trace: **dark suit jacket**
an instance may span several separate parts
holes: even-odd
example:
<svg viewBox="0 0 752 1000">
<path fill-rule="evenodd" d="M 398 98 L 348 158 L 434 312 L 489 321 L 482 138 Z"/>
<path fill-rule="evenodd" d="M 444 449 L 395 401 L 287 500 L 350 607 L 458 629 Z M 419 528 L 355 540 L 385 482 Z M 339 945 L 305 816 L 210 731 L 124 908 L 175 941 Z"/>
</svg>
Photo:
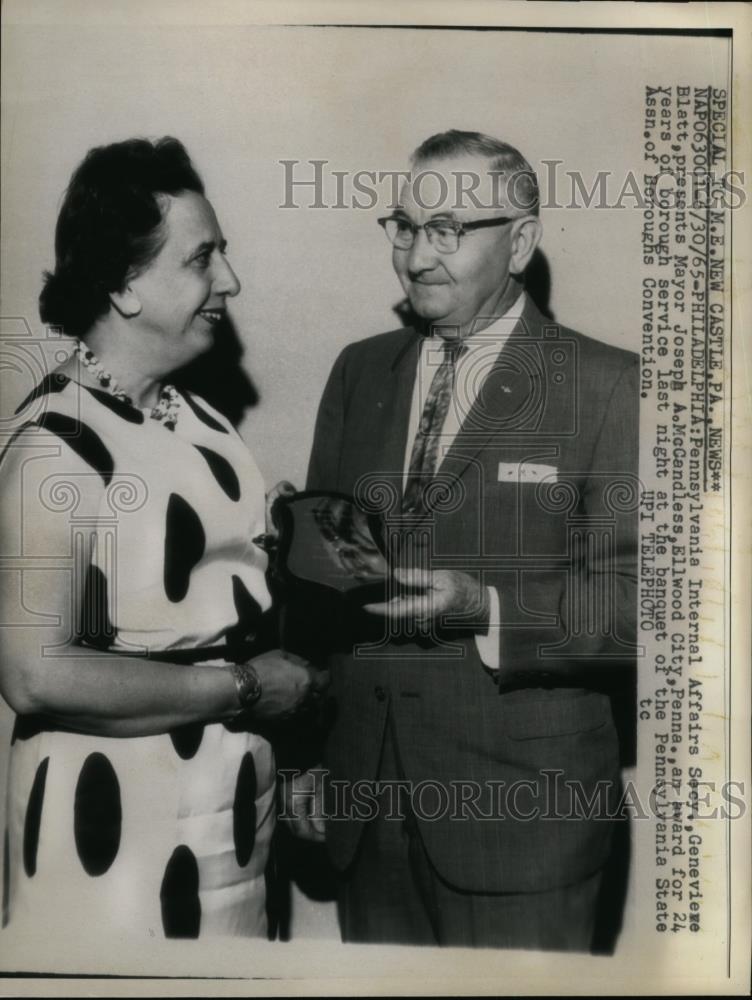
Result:
<svg viewBox="0 0 752 1000">
<path fill-rule="evenodd" d="M 440 468 L 438 478 L 454 484 L 452 494 L 424 526 L 422 554 L 429 566 L 461 568 L 499 591 L 501 609 L 499 682 L 483 667 L 470 626 L 449 622 L 432 642 L 393 637 L 353 652 L 358 640 L 379 638 L 372 619 L 349 612 L 324 628 L 335 709 L 325 760 L 333 778 L 350 782 L 377 777 L 388 712 L 392 716 L 405 775 L 414 784 L 425 781 L 418 820 L 425 845 L 438 874 L 455 887 L 473 891 L 538 891 L 575 882 L 601 867 L 608 853 L 611 825 L 604 817 L 618 790 L 619 756 L 609 694 L 611 678 L 634 665 L 637 517 L 638 357 L 549 322 L 528 302 L 520 322 L 490 370 L 482 373 L 482 390 Z M 336 361 L 320 404 L 307 487 L 349 493 L 387 508 L 387 521 L 398 510 L 410 409 L 420 343 L 417 332 L 405 328 L 349 345 Z M 329 821 L 327 840 L 334 865 L 345 869 L 355 854 L 364 822 L 353 817 Z M 586 811 L 589 799 L 600 817 L 571 819 Z"/>
</svg>

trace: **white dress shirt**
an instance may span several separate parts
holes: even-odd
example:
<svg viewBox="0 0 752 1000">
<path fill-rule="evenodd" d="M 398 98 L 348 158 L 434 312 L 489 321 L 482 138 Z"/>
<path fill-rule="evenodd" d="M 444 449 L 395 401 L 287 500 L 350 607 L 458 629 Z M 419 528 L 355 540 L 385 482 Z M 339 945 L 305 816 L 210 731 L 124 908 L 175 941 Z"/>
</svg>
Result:
<svg viewBox="0 0 752 1000">
<path fill-rule="evenodd" d="M 525 303 L 525 295 L 523 291 L 509 310 L 488 327 L 465 340 L 466 351 L 457 362 L 452 397 L 442 429 L 437 460 L 437 472 L 455 439 L 466 416 L 475 402 L 483 379 L 477 374 L 485 368 L 490 371 L 522 313 Z M 402 482 L 406 485 L 414 442 L 429 389 L 438 368 L 444 360 L 443 339 L 438 336 L 426 339 L 422 345 L 412 398 Z M 487 587 L 491 607 L 488 633 L 474 636 L 483 664 L 496 671 L 500 666 L 498 635 L 500 612 L 498 594 L 494 588 Z"/>
</svg>

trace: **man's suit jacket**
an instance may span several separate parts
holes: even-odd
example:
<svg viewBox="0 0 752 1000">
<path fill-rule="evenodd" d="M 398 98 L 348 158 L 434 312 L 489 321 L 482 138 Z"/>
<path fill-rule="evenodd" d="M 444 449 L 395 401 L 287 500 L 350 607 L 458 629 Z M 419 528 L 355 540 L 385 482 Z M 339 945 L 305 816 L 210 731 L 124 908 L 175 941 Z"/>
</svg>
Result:
<svg viewBox="0 0 752 1000">
<path fill-rule="evenodd" d="M 347 782 L 377 777 L 388 715 L 392 718 L 403 770 L 414 788 L 423 781 L 418 820 L 426 849 L 439 875 L 457 888 L 472 891 L 540 891 L 576 881 L 599 869 L 608 854 L 611 825 L 604 815 L 618 793 L 619 753 L 608 691 L 613 676 L 634 666 L 637 517 L 638 357 L 548 322 L 530 301 L 491 370 L 474 373 L 483 384 L 437 474 L 451 488 L 439 510 L 423 524 L 421 556 L 430 567 L 463 569 L 499 592 L 501 673 L 495 678 L 482 664 L 470 626 L 447 622 L 437 641 L 395 637 L 379 642 L 384 622 L 349 612 L 321 627 L 332 679 L 334 718 L 324 758 L 332 778 Z M 345 492 L 386 509 L 387 524 L 398 510 L 410 410 L 420 346 L 419 334 L 404 328 L 348 345 L 335 363 L 319 409 L 307 488 Z M 329 821 L 327 841 L 334 865 L 343 870 L 355 856 L 364 822 L 353 816 Z M 587 810 L 588 799 L 598 815 L 572 820 Z"/>
</svg>

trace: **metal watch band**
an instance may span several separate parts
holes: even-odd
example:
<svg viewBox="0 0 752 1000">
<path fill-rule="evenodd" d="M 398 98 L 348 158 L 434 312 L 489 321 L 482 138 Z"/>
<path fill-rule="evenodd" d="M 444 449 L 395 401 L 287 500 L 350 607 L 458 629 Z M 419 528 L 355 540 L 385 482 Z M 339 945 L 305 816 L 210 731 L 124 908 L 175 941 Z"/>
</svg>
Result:
<svg viewBox="0 0 752 1000">
<path fill-rule="evenodd" d="M 238 700 L 242 711 L 249 709 L 260 699 L 262 692 L 261 682 L 255 669 L 247 663 L 233 664 L 231 668 L 236 687 Z"/>
</svg>

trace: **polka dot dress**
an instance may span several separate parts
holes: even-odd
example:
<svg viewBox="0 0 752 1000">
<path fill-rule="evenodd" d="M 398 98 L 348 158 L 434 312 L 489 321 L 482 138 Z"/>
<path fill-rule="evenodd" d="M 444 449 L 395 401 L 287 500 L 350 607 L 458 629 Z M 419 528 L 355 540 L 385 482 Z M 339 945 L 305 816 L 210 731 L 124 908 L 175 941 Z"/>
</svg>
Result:
<svg viewBox="0 0 752 1000">
<path fill-rule="evenodd" d="M 213 934 L 266 935 L 265 871 L 274 823 L 274 763 L 270 745 L 259 736 L 219 724 L 192 724 L 163 735 L 134 738 L 108 738 L 57 731 L 30 717 L 18 717 L 12 739 L 4 852 L 4 922 L 71 928 L 71 922 L 133 934 L 193 938 Z M 264 486 L 246 446 L 226 420 L 197 396 L 182 394 L 178 423 L 173 431 L 102 390 L 85 388 L 59 374 L 52 374 L 23 405 L 29 421 L 50 431 L 82 457 L 104 486 L 93 554 L 82 584 L 86 596 L 80 629 L 88 644 L 117 652 L 160 654 L 226 644 L 244 635 L 270 603 L 265 581 L 266 557 L 250 540 L 264 529 Z M 75 515 L 68 516 L 75 537 Z"/>
</svg>

